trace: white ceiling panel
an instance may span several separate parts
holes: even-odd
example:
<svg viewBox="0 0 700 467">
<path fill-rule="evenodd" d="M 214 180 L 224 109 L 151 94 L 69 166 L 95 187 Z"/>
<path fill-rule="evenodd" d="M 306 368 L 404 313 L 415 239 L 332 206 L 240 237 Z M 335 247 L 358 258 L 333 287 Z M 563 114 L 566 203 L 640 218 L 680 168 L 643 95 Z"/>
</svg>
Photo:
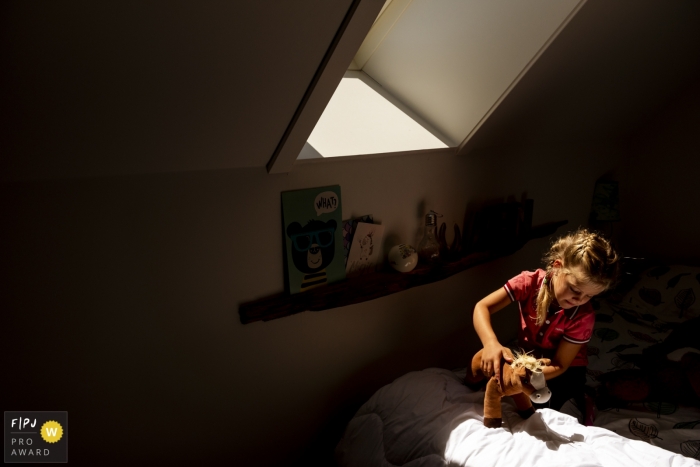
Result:
<svg viewBox="0 0 700 467">
<path fill-rule="evenodd" d="M 526 2 L 509 0 L 413 0 L 364 66 L 363 70 L 398 99 L 452 140 L 460 142 L 474 129 L 548 43 L 582 2 L 578 0 L 530 0 Z"/>
</svg>

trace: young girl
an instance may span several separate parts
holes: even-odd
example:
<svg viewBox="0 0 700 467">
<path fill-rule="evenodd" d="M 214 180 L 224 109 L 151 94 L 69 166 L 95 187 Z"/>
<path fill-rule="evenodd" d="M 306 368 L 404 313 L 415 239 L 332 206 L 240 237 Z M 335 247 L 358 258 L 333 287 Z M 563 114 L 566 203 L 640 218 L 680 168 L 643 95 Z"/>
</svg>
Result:
<svg viewBox="0 0 700 467">
<path fill-rule="evenodd" d="M 512 363 L 509 351 L 498 341 L 491 324 L 491 316 L 512 302 L 517 302 L 520 314 L 519 346 L 538 358 L 550 358 L 556 370 L 547 376 L 549 389 L 553 392 L 548 407 L 558 410 L 568 400 L 573 397 L 583 412 L 583 388 L 585 384 L 587 359 L 586 343 L 590 340 L 594 325 L 595 315 L 589 300 L 612 285 L 618 274 L 618 256 L 607 240 L 595 233 L 582 229 L 562 237 L 553 244 L 544 258 L 547 270 L 539 269 L 533 272 L 525 271 L 511 279 L 500 289 L 485 297 L 476 304 L 473 317 L 475 329 L 483 345 L 482 370 L 487 377 L 494 375 L 499 379 L 501 357 Z"/>
</svg>

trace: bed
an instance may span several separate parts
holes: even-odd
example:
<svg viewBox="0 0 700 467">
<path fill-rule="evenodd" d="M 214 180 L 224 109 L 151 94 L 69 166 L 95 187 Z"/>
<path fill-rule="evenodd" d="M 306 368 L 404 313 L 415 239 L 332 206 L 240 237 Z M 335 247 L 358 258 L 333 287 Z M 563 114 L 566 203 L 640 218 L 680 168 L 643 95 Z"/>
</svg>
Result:
<svg viewBox="0 0 700 467">
<path fill-rule="evenodd" d="M 336 449 L 336 461 L 343 467 L 506 466 L 700 466 L 700 410 L 698 402 L 700 393 L 700 338 L 694 338 L 695 327 L 700 320 L 700 307 L 694 302 L 700 291 L 700 268 L 658 265 L 635 274 L 628 273 L 625 287 L 594 303 L 597 317 L 594 337 L 589 344 L 587 403 L 584 415 L 570 400 L 559 412 L 543 407 L 525 421 L 519 417 L 510 398 L 503 398 L 503 427 L 492 430 L 483 426 L 483 392 L 471 390 L 462 384 L 465 371 L 431 368 L 406 374 L 380 389 L 362 406 L 350 421 Z"/>
</svg>

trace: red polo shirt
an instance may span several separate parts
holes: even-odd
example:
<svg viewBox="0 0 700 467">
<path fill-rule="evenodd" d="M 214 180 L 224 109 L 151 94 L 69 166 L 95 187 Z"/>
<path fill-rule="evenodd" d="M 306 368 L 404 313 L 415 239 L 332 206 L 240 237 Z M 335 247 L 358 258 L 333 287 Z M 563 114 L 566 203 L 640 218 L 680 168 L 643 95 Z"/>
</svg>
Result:
<svg viewBox="0 0 700 467">
<path fill-rule="evenodd" d="M 525 271 L 508 281 L 504 286 L 511 300 L 518 303 L 521 320 L 521 328 L 518 335 L 519 344 L 525 351 L 532 351 L 537 358 L 553 358 L 559 343 L 562 339 L 582 346 L 570 366 L 586 366 L 588 362 L 586 348 L 586 343 L 590 341 L 595 321 L 595 315 L 590 302 L 583 305 L 566 310 L 562 309 L 554 299 L 550 308 L 545 323 L 541 326 L 536 326 L 536 298 L 545 275 L 545 270 L 539 269 L 533 272 Z"/>
</svg>

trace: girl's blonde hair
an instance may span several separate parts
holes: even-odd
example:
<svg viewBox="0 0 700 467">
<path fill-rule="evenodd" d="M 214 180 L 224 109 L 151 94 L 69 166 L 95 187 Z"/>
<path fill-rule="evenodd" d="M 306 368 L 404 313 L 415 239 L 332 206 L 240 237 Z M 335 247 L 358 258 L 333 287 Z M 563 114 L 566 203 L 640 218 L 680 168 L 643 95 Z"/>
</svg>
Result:
<svg viewBox="0 0 700 467">
<path fill-rule="evenodd" d="M 543 259 L 546 266 L 546 276 L 536 298 L 537 312 L 536 325 L 542 325 L 546 318 L 549 307 L 554 298 L 552 286 L 552 272 L 554 261 L 561 260 L 563 272 L 569 275 L 571 268 L 577 268 L 580 275 L 579 279 L 587 283 L 591 283 L 607 289 L 617 280 L 619 265 L 619 256 L 611 245 L 609 241 L 597 233 L 584 229 L 580 229 L 559 238 L 553 243 L 550 249 Z"/>
</svg>

